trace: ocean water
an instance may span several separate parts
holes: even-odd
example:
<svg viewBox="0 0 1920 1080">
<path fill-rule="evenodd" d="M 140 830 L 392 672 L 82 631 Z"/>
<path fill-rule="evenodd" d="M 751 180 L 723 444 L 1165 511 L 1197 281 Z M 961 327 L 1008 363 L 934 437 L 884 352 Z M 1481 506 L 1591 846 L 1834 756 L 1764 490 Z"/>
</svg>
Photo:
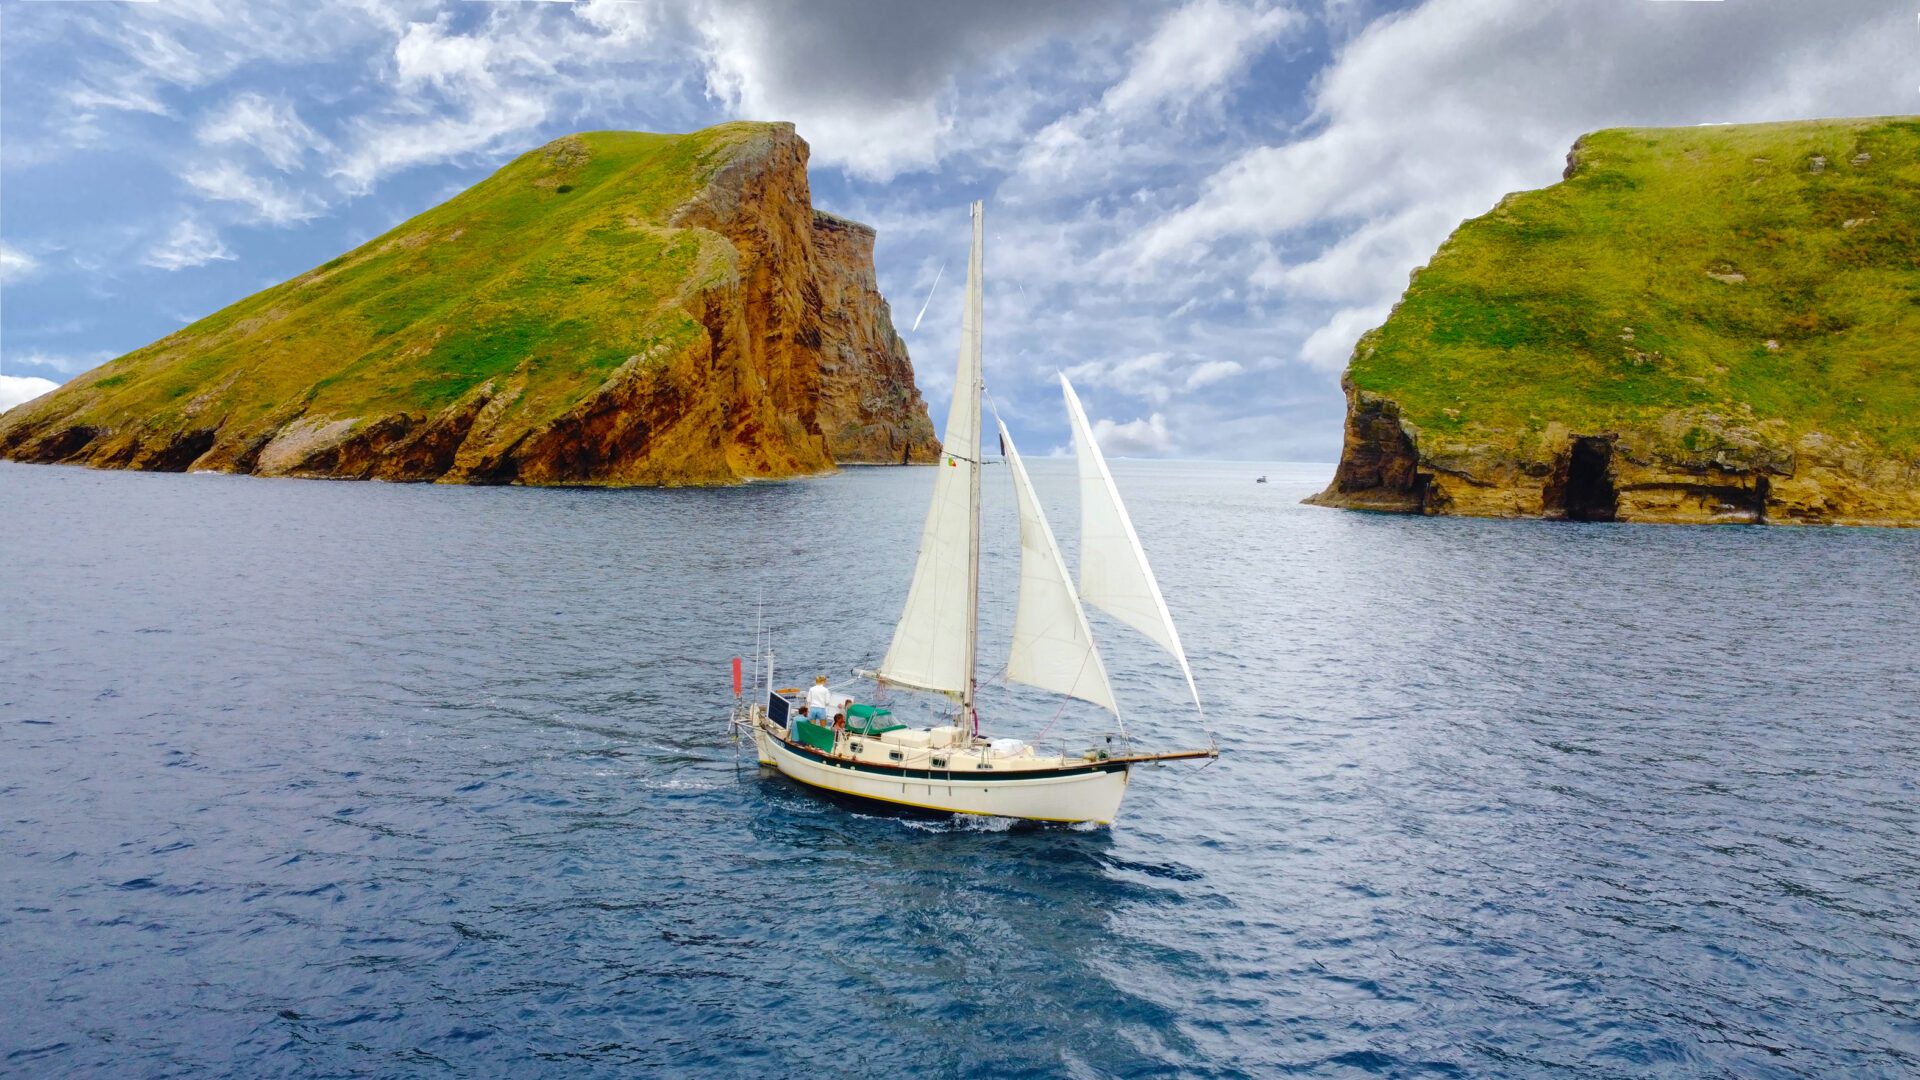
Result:
<svg viewBox="0 0 1920 1080">
<path fill-rule="evenodd" d="M 1207 709 L 1198 717 L 1174 668 L 1126 630 L 1095 618 L 1136 741 L 1223 748 L 1216 765 L 1139 770 L 1118 824 L 1100 830 L 912 820 L 847 809 L 768 775 L 726 740 L 730 658 L 753 655 L 756 619 L 773 631 L 777 681 L 788 686 L 878 659 L 903 599 L 931 472 L 888 468 L 720 491 L 519 490 L 285 481 L 0 465 L 0 1072 L 10 1076 L 1345 1077 L 1900 1077 L 1920 1066 L 1920 532 L 1411 520 L 1300 507 L 1326 468 L 1121 462 L 1115 468 L 1188 645 Z M 1005 470 L 987 472 L 984 675 L 1004 649 L 1016 546 Z M 1092 711 L 997 685 L 982 700 L 994 733 L 1091 738 L 1107 727 Z M 1071 468 L 1046 459 L 1032 467 L 1072 560 Z"/>
</svg>

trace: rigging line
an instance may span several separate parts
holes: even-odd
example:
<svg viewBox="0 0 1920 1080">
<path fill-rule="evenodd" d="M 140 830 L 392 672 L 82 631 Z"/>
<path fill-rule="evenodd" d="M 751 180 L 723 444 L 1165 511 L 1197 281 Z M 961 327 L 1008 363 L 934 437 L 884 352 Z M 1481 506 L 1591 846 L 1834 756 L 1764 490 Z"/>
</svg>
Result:
<svg viewBox="0 0 1920 1080">
<path fill-rule="evenodd" d="M 919 325 L 930 305 L 932 298 L 943 273 L 946 263 L 943 261 L 930 288 L 929 293 L 920 311 L 917 315 L 910 332 L 916 332 Z"/>
<path fill-rule="evenodd" d="M 1047 733 L 1064 712 L 1067 705 L 1072 699 L 1064 696 L 1061 704 L 1055 715 L 1041 731 L 1030 740 L 1031 744 L 1038 746 L 1041 740 Z"/>
<path fill-rule="evenodd" d="M 1072 695 L 1064 695 L 1060 706 L 1055 715 L 1032 741 L 1037 744 L 1058 720 L 1063 713 L 1067 705 L 1072 699 Z M 1073 685 L 1077 686 L 1093 654 L 1091 649 L 1083 658 L 1081 666 L 1076 675 Z M 1115 715 L 1118 721 L 1118 712 L 1116 708 Z M 1124 737 L 1124 727 L 1122 731 Z"/>
</svg>

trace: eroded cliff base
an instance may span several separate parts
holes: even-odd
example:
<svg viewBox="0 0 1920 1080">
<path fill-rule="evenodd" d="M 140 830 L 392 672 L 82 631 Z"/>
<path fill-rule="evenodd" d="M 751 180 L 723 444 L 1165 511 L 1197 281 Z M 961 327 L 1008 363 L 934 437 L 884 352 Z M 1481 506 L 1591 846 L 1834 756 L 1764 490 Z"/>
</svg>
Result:
<svg viewBox="0 0 1920 1080">
<path fill-rule="evenodd" d="M 1348 384 L 1349 409 L 1342 457 L 1330 487 L 1305 501 L 1312 505 L 1393 513 L 1525 518 L 1568 521 L 1709 524 L 1838 525 L 1920 527 L 1920 461 L 1896 458 L 1855 442 L 1841 442 L 1819 432 L 1804 433 L 1789 445 L 1777 439 L 1784 425 L 1706 411 L 1673 414 L 1648 429 L 1583 432 L 1550 420 L 1517 446 L 1508 441 L 1467 444 L 1429 440 L 1390 400 Z"/>
</svg>

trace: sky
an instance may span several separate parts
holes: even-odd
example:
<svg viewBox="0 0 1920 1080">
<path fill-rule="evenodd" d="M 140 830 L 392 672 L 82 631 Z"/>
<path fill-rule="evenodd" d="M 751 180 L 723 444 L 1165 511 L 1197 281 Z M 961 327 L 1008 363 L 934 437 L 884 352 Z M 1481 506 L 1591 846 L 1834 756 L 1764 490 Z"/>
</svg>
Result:
<svg viewBox="0 0 1920 1080">
<path fill-rule="evenodd" d="M 151 0 L 0 0 L 0 402 L 69 378 L 350 249 L 478 181 L 516 155 L 574 130 L 687 131 L 732 119 L 791 120 L 810 145 L 814 205 L 876 226 L 878 275 L 939 427 L 951 396 L 971 200 L 987 202 L 987 384 L 1020 445 L 1041 450 L 1068 442 L 1054 372 L 1071 376 L 1109 454 L 1330 462 L 1338 456 L 1343 405 L 1338 379 L 1357 337 L 1385 319 L 1409 277 L 1461 221 L 1488 211 L 1505 193 L 1556 183 L 1572 141 L 1595 129 L 1920 113 L 1920 0 L 968 0 Z"/>
</svg>

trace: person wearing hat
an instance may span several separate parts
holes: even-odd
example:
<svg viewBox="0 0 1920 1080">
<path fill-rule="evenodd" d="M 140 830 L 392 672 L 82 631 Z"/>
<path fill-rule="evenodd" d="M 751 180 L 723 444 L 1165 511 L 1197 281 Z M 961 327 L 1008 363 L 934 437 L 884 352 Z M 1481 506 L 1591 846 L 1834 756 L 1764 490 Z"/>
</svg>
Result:
<svg viewBox="0 0 1920 1080">
<path fill-rule="evenodd" d="M 824 719 L 831 714 L 832 702 L 831 692 L 827 686 L 825 676 L 816 677 L 816 682 L 809 690 L 806 696 L 806 705 L 809 716 Z"/>
</svg>

